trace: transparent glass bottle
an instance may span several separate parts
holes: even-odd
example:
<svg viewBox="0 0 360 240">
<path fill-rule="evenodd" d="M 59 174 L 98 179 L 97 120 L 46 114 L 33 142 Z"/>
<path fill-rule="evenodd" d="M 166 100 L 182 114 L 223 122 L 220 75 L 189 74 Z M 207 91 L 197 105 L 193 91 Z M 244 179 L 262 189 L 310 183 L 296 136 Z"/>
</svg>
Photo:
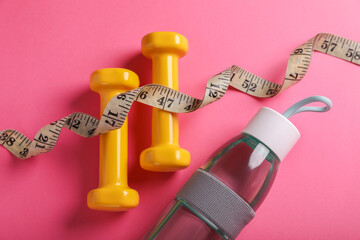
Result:
<svg viewBox="0 0 360 240">
<path fill-rule="evenodd" d="M 275 177 L 280 162 L 277 156 L 259 140 L 251 136 L 245 134 L 241 134 L 224 145 L 201 169 L 209 173 L 218 178 L 240 196 L 255 210 L 259 207 L 269 191 Z M 165 215 L 150 233 L 144 239 L 189 239 L 206 240 L 229 239 L 229 236 L 219 228 L 190 203 L 178 196 L 166 211 Z"/>
<path fill-rule="evenodd" d="M 160 219 L 143 239 L 170 240 L 208 240 L 235 239 L 244 227 L 250 222 L 272 186 L 280 163 L 299 139 L 300 134 L 296 128 L 287 118 L 299 112 L 306 111 L 328 111 L 331 106 L 331 101 L 325 97 L 315 96 L 303 100 L 287 110 L 283 115 L 269 108 L 261 108 L 260 110 L 244 129 L 241 134 L 223 145 L 210 159 L 205 165 L 196 171 L 176 196 L 174 200 L 166 210 Z M 300 108 L 304 105 L 315 101 L 325 102 L 326 107 L 308 107 Z"/>
</svg>

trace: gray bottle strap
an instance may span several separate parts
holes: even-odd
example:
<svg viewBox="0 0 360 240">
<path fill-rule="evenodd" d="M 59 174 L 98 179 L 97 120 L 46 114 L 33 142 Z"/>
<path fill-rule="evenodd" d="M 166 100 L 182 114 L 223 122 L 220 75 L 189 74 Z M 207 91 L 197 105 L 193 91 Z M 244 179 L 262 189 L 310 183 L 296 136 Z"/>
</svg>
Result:
<svg viewBox="0 0 360 240">
<path fill-rule="evenodd" d="M 176 195 L 183 199 L 188 203 L 196 208 L 207 218 L 215 224 L 232 239 L 236 238 L 244 227 L 254 218 L 255 213 L 246 201 L 245 201 L 232 190 L 218 179 L 209 173 L 199 168 Z"/>
<path fill-rule="evenodd" d="M 325 112 L 331 109 L 332 105 L 332 103 L 330 99 L 326 97 L 322 96 L 313 96 L 306 98 L 298 102 L 293 105 L 282 114 L 287 118 L 289 118 L 298 113 L 307 111 L 318 112 Z M 314 102 L 320 102 L 325 104 L 327 106 L 322 107 L 308 106 L 304 106 L 306 105 Z"/>
</svg>

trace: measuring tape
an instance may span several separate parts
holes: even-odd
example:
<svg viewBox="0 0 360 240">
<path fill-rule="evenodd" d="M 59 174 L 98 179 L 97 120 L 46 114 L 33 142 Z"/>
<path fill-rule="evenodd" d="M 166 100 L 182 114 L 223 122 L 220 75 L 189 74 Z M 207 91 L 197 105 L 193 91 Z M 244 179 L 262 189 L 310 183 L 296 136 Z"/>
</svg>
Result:
<svg viewBox="0 0 360 240">
<path fill-rule="evenodd" d="M 127 116 L 133 102 L 136 101 L 171 112 L 180 113 L 192 112 L 222 98 L 228 89 L 229 85 L 249 95 L 264 98 L 272 97 L 292 86 L 301 80 L 305 75 L 308 69 L 311 59 L 314 50 L 330 55 L 334 56 L 355 64 L 360 65 L 360 43 L 336 35 L 325 33 L 320 33 L 292 51 L 289 58 L 286 70 L 285 78 L 282 84 L 276 84 L 259 77 L 237 66 L 233 66 L 214 76 L 208 80 L 205 93 L 203 99 L 197 99 L 183 93 L 161 85 L 155 84 L 150 84 L 118 95 L 112 98 L 107 105 L 102 115 L 100 120 L 84 113 L 75 113 L 49 124 L 40 129 L 32 141 L 24 135 L 16 130 L 10 129 L 0 131 L 0 143 L 13 154 L 19 158 L 24 159 L 51 151 L 54 147 L 59 137 L 62 128 L 65 127 L 83 137 L 91 137 L 117 129 L 121 128 Z"/>
</svg>

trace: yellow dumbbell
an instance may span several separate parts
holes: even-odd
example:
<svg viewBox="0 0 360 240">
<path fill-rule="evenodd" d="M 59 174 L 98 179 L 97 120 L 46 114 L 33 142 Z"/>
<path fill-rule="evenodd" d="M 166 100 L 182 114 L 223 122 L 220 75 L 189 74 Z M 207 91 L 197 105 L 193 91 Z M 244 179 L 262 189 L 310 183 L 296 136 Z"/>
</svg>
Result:
<svg viewBox="0 0 360 240">
<path fill-rule="evenodd" d="M 139 196 L 137 191 L 128 187 L 127 178 L 128 125 L 126 119 L 121 129 L 111 131 L 107 133 L 100 135 L 100 158 L 99 181 L 99 187 L 89 192 L 87 200 L 89 208 L 98 210 L 115 211 L 124 211 L 136 207 L 139 202 Z M 109 100 L 116 95 L 135 88 L 139 87 L 139 80 L 137 75 L 130 70 L 118 68 L 107 68 L 94 71 L 90 78 L 90 88 L 94 91 L 100 93 L 100 112 L 102 114 Z"/>
<path fill-rule="evenodd" d="M 153 108 L 152 119 L 152 146 L 141 153 L 140 158 L 140 164 L 142 168 L 152 171 L 174 171 L 182 169 L 186 167 L 190 164 L 190 155 L 188 151 L 180 147 L 178 142 L 179 134 L 178 116 L 174 113 L 170 113 L 160 109 Z M 148 58 L 152 59 L 153 83 L 160 84 L 178 90 L 178 59 L 186 54 L 188 47 L 188 43 L 186 38 L 180 34 L 173 32 L 153 32 L 143 37 L 141 45 L 143 55 Z"/>
</svg>

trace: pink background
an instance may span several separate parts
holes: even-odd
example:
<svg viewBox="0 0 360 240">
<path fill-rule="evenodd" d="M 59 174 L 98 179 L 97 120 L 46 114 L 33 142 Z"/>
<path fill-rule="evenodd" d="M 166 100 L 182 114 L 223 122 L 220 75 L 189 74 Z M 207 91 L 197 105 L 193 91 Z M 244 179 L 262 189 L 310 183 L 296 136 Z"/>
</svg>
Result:
<svg viewBox="0 0 360 240">
<path fill-rule="evenodd" d="M 358 145 L 360 108 L 360 67 L 321 53 L 315 53 L 308 73 L 302 82 L 272 99 L 259 100 L 232 89 L 219 101 L 198 111 L 180 116 L 180 142 L 182 147 L 190 151 L 193 163 L 185 170 L 174 173 L 153 173 L 142 170 L 139 165 L 139 153 L 150 145 L 151 108 L 136 102 L 130 113 L 129 142 L 129 185 L 138 191 L 141 197 L 139 207 L 125 213 L 112 213 L 89 210 L 86 205 L 86 194 L 98 184 L 98 137 L 86 139 L 64 130 L 55 149 L 50 153 L 23 161 L 17 159 L 4 149 L 0 149 L 0 239 L 140 239 L 156 220 L 194 170 L 201 166 L 218 147 L 238 133 L 261 106 L 267 106 L 282 112 L 293 103 L 307 96 L 318 94 L 332 98 L 334 105 L 332 111 L 322 114 L 300 114 L 292 119 L 303 136 L 282 164 L 272 190 L 258 211 L 256 217 L 240 235 L 238 239 L 360 239 L 360 173 L 360 149 Z M 43 125 L 77 111 L 99 116 L 99 96 L 89 89 L 89 76 L 93 70 L 108 67 L 124 67 L 137 72 L 143 85 L 151 82 L 151 62 L 140 54 L 140 41 L 145 34 L 155 31 L 173 31 L 181 33 L 189 39 L 189 53 L 179 62 L 180 90 L 201 99 L 207 78 L 235 64 L 271 81 L 282 83 L 289 53 L 296 47 L 319 32 L 329 32 L 360 42 L 359 19 L 360 2 L 356 0 L 340 1 L 319 0 L 271 1 L 260 0 L 242 1 L 139 1 L 94 0 L 38 1 L 1 0 L 0 5 L 0 50 L 1 102 L 0 129 L 14 128 L 32 138 Z"/>
</svg>

